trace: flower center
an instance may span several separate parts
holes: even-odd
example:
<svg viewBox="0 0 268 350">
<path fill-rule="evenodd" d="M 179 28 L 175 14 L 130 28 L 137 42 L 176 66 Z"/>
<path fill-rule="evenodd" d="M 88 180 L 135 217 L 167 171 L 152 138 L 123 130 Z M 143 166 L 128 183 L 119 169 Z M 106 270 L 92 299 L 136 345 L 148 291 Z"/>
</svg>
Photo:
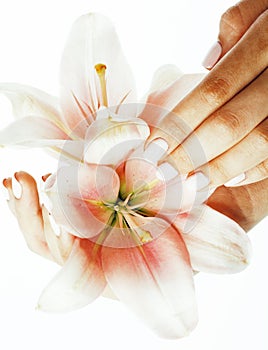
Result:
<svg viewBox="0 0 268 350">
<path fill-rule="evenodd" d="M 95 65 L 95 69 L 99 79 L 101 91 L 101 99 L 102 97 L 101 105 L 105 107 L 108 107 L 107 89 L 106 86 L 106 77 L 105 79 L 106 68 L 107 68 L 105 64 L 100 63 Z"/>
<path fill-rule="evenodd" d="M 132 195 L 132 193 L 131 193 L 126 197 L 127 198 L 123 200 L 120 198 L 116 201 L 117 202 L 112 204 L 110 203 L 105 203 L 105 205 L 119 214 L 128 214 L 126 213 L 134 214 L 134 209 L 136 209 L 136 207 L 131 206 L 128 204 L 130 199 Z"/>
<path fill-rule="evenodd" d="M 145 218 L 143 217 L 147 216 L 140 212 L 140 208 L 142 207 L 142 204 L 131 205 L 131 200 L 134 193 L 130 193 L 125 199 L 118 198 L 117 202 L 113 204 L 109 203 L 104 204 L 113 210 L 115 215 L 113 221 L 123 232 L 130 234 L 133 239 L 138 245 L 150 242 L 153 238 L 150 232 L 142 228 L 139 224 L 140 219 Z"/>
</svg>

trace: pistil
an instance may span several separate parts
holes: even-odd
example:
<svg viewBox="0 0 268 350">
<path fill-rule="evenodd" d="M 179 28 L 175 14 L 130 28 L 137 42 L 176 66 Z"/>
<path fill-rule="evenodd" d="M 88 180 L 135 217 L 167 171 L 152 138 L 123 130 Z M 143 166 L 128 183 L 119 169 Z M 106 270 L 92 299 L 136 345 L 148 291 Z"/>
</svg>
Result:
<svg viewBox="0 0 268 350">
<path fill-rule="evenodd" d="M 101 90 L 102 99 L 102 103 L 104 107 L 108 107 L 108 103 L 107 92 L 105 75 L 106 71 L 106 65 L 101 63 L 96 65 L 95 64 L 95 69 L 97 74 L 99 78 Z"/>
</svg>

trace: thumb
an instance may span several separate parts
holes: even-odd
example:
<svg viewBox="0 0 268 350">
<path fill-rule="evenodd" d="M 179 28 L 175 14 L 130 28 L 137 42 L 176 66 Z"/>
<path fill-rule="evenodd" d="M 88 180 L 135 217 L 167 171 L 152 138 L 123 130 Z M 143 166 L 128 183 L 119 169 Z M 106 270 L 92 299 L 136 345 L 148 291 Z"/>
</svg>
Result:
<svg viewBox="0 0 268 350">
<path fill-rule="evenodd" d="M 268 177 L 267 179 L 248 185 L 236 187 L 228 187 L 222 186 L 217 188 L 215 192 L 209 197 L 207 204 L 214 209 L 229 217 L 235 221 L 247 231 L 253 227 L 265 217 L 268 215 L 268 207 L 267 203 L 268 189 Z"/>
<path fill-rule="evenodd" d="M 248 29 L 251 25 L 263 12 L 268 9 L 268 0 L 243 0 L 234 6 L 228 9 L 222 16 L 220 22 L 220 29 L 218 37 L 220 42 L 222 46 L 222 56 L 232 48 L 240 39 Z"/>
<path fill-rule="evenodd" d="M 221 16 L 219 30 L 218 38 L 218 42 L 211 48 L 203 62 L 203 66 L 208 69 L 211 69 L 240 39 L 248 29 L 263 12 L 268 9 L 268 0 L 243 0 L 231 7 Z"/>
</svg>

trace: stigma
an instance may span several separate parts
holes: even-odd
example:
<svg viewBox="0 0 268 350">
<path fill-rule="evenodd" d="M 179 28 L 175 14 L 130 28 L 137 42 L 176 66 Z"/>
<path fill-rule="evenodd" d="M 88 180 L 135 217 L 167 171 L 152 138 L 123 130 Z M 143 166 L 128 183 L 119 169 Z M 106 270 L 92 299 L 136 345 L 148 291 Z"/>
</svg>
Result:
<svg viewBox="0 0 268 350">
<path fill-rule="evenodd" d="M 95 69 L 99 79 L 100 84 L 102 101 L 101 102 L 102 106 L 107 107 L 108 107 L 107 89 L 106 84 L 106 68 L 107 68 L 105 64 L 100 63 L 95 65 Z"/>
</svg>

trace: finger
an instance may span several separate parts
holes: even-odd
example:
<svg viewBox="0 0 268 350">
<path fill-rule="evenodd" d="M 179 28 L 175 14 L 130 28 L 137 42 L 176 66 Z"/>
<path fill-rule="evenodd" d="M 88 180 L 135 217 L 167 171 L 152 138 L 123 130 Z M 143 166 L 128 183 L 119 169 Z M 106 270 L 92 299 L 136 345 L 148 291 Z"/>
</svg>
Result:
<svg viewBox="0 0 268 350">
<path fill-rule="evenodd" d="M 255 129 L 236 145 L 229 150 L 213 160 L 206 165 L 203 165 L 199 170 L 209 177 L 211 185 L 217 187 L 227 182 L 242 173 L 251 169 L 268 158 L 268 117 L 263 122 L 258 125 Z"/>
<path fill-rule="evenodd" d="M 205 68 L 209 70 L 212 69 L 219 60 L 237 43 L 248 29 L 253 22 L 258 18 L 258 16 L 268 8 L 268 0 L 243 0 L 228 9 L 221 17 L 219 29 L 218 40 L 210 49 L 207 54 L 202 63 Z"/>
<path fill-rule="evenodd" d="M 268 69 L 266 69 L 257 79 L 225 105 L 214 113 L 208 118 L 179 146 L 170 154 L 169 158 L 172 157 L 178 168 L 183 173 L 187 173 L 202 165 L 202 162 L 210 161 L 229 149 L 241 140 L 261 122 L 268 116 Z"/>
<path fill-rule="evenodd" d="M 259 75 L 263 71 L 267 68 L 268 62 L 268 10 L 257 19 L 243 37 L 237 44 L 234 50 L 231 50 L 215 67 L 204 79 L 200 84 L 196 87 L 173 109 L 172 113 L 168 114 L 152 132 L 148 140 L 148 143 L 157 138 L 166 138 L 170 146 L 170 150 L 173 150 L 185 137 L 189 135 L 189 129 L 193 130 L 206 119 L 206 118 L 229 100 Z"/>
<path fill-rule="evenodd" d="M 211 207 L 234 220 L 247 231 L 249 230 L 265 217 L 268 215 L 268 204 L 267 200 L 268 196 L 268 179 L 267 179 L 245 186 L 227 188 L 224 186 L 219 187 L 211 196 L 208 200 L 207 204 Z"/>
<path fill-rule="evenodd" d="M 237 43 L 252 24 L 264 11 L 268 9 L 268 0 L 243 0 L 238 3 L 227 10 L 222 16 L 220 22 L 220 28 L 218 37 L 222 47 L 221 57 L 223 56 Z"/>
<path fill-rule="evenodd" d="M 268 159 L 265 160 L 256 166 L 252 168 L 244 173 L 244 179 L 232 185 L 227 186 L 229 187 L 233 187 L 242 186 L 257 182 L 265 179 L 268 178 Z"/>
</svg>

